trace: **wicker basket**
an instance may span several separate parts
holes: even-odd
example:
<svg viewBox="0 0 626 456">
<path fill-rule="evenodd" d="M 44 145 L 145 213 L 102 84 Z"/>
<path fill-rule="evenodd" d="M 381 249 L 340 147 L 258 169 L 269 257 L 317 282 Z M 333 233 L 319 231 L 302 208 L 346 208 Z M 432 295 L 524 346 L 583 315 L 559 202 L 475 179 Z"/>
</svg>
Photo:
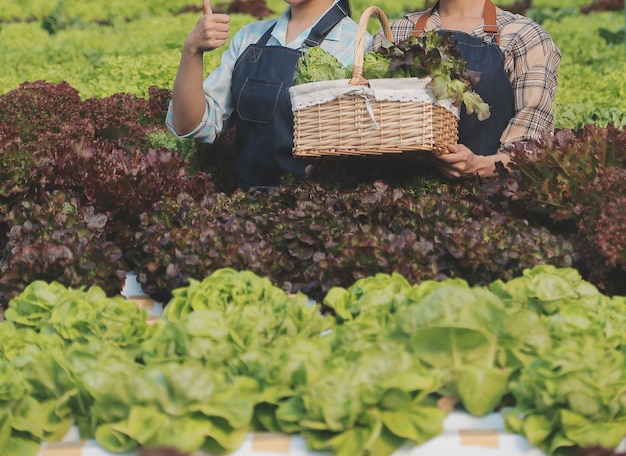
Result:
<svg viewBox="0 0 626 456">
<path fill-rule="evenodd" d="M 387 17 L 381 9 L 371 5 L 361 15 L 358 26 L 352 79 L 301 84 L 289 88 L 294 112 L 294 155 L 302 157 L 398 154 L 415 151 L 429 151 L 437 153 L 447 153 L 447 144 L 456 144 L 458 137 L 458 108 L 435 99 L 425 86 L 429 78 L 378 79 L 369 81 L 363 78 L 363 69 L 365 38 L 368 21 L 373 14 L 380 20 L 386 38 L 393 42 L 393 36 Z M 374 85 L 388 85 L 384 93 L 397 95 L 382 99 Z M 418 90 L 429 101 L 402 101 L 403 97 L 413 99 Z M 309 100 L 316 100 L 314 105 L 301 106 L 300 99 L 306 91 Z M 336 97 L 337 89 L 343 86 L 347 91 Z M 401 82 L 402 88 L 394 89 Z"/>
</svg>

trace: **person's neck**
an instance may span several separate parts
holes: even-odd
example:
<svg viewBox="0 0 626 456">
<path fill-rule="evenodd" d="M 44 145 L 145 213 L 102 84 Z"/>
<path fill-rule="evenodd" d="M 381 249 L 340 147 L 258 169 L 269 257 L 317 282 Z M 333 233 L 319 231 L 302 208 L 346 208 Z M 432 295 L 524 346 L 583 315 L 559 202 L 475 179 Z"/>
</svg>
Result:
<svg viewBox="0 0 626 456">
<path fill-rule="evenodd" d="M 450 30 L 457 30 L 470 33 L 477 27 L 483 23 L 484 5 L 484 1 L 470 0 L 439 0 L 438 11 L 443 28 Z"/>
<path fill-rule="evenodd" d="M 438 6 L 439 16 L 460 18 L 483 17 L 484 1 L 468 0 L 440 0 Z"/>
<path fill-rule="evenodd" d="M 314 1 L 310 1 L 290 6 L 291 12 L 291 20 L 300 21 L 304 21 L 308 20 L 315 21 L 329 8 L 334 4 L 334 0 L 318 0 Z"/>
<path fill-rule="evenodd" d="M 290 5 L 290 17 L 287 29 L 286 43 L 289 43 L 309 27 L 315 23 L 322 15 L 326 11 L 334 4 L 334 0 L 314 0 L 295 5 Z"/>
</svg>

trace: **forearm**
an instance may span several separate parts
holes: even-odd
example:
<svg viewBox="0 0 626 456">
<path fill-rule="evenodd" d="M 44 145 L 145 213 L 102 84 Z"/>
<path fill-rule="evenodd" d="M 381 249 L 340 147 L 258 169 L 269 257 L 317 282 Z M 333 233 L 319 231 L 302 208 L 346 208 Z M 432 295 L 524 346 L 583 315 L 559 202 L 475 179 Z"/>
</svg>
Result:
<svg viewBox="0 0 626 456">
<path fill-rule="evenodd" d="M 448 146 L 450 153 L 439 155 L 432 155 L 430 162 L 436 167 L 447 177 L 455 179 L 459 178 L 475 176 L 488 177 L 494 177 L 498 175 L 496 168 L 496 163 L 501 162 L 505 167 L 511 162 L 511 158 L 506 152 L 500 151 L 492 155 L 479 155 L 474 153 L 464 145 L 460 144 Z"/>
<path fill-rule="evenodd" d="M 203 86 L 203 54 L 200 52 L 193 52 L 187 49 L 183 49 L 181 60 L 174 83 L 172 95 L 172 124 L 177 134 L 184 135 L 194 130 L 200 123 L 202 119 L 206 108 L 206 104 Z"/>
<path fill-rule="evenodd" d="M 505 168 L 511 161 L 511 157 L 507 153 L 501 152 L 497 152 L 496 154 L 483 156 L 477 154 L 473 160 L 475 169 L 473 173 L 482 177 L 493 177 L 498 175 L 496 168 L 496 163 L 501 162 Z"/>
</svg>

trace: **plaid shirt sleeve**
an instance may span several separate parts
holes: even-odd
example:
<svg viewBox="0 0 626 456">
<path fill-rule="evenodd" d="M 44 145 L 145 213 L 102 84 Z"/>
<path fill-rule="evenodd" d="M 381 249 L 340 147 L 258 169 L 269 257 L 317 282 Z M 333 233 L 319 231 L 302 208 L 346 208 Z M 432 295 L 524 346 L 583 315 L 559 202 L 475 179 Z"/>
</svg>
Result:
<svg viewBox="0 0 626 456">
<path fill-rule="evenodd" d="M 503 146 L 514 142 L 540 138 L 545 133 L 552 133 L 554 129 L 554 121 L 553 104 L 556 94 L 558 74 L 558 68 L 561 58 L 561 52 L 547 32 L 538 25 L 528 19 L 521 16 L 513 16 L 517 18 L 502 26 L 501 31 L 501 43 L 505 56 L 505 69 L 509 75 L 514 90 L 515 102 L 515 112 L 514 116 L 503 133 L 501 140 Z"/>
<path fill-rule="evenodd" d="M 498 10 L 497 21 L 500 28 L 500 46 L 505 57 L 505 70 L 509 76 L 514 92 L 515 110 L 514 115 L 505 129 L 500 140 L 504 151 L 506 146 L 516 142 L 539 138 L 545 133 L 552 133 L 554 129 L 553 103 L 555 98 L 561 53 L 549 34 L 538 25 L 526 17 Z M 412 32 L 415 24 L 423 12 L 407 14 L 405 18 L 391 21 L 391 27 L 395 42 L 408 37 Z M 427 29 L 441 30 L 442 26 L 438 15 L 435 10 L 427 22 Z M 379 31 L 374 38 L 371 49 L 379 49 L 383 34 Z M 482 37 L 483 32 L 481 25 L 471 34 Z"/>
</svg>

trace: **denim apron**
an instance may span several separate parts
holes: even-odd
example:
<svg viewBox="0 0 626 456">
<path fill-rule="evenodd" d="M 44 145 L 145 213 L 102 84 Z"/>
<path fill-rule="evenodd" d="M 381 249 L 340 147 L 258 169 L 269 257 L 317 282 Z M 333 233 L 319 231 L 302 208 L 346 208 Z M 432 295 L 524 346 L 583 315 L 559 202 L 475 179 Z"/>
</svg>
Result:
<svg viewBox="0 0 626 456">
<path fill-rule="evenodd" d="M 235 165 L 239 187 L 246 190 L 252 187 L 260 188 L 280 185 L 282 173 L 291 173 L 299 177 L 304 177 L 307 162 L 293 157 L 293 114 L 288 89 L 293 83 L 294 74 L 298 60 L 305 50 L 297 50 L 281 46 L 266 46 L 274 26 L 271 26 L 257 42 L 249 46 L 237 60 L 232 75 L 231 94 L 235 104 L 234 111 L 236 126 L 235 146 L 236 150 Z M 318 46 L 325 37 L 348 13 L 337 3 L 319 20 L 303 43 L 303 49 Z"/>
<path fill-rule="evenodd" d="M 474 85 L 474 89 L 490 107 L 491 116 L 487 119 L 479 122 L 476 112 L 469 116 L 462 106 L 459 123 L 459 144 L 463 144 L 478 155 L 493 155 L 498 151 L 502 134 L 514 114 L 514 91 L 504 67 L 504 55 L 498 44 L 498 28 L 496 24 L 496 18 L 495 7 L 490 0 L 486 0 L 484 11 L 484 37 L 476 37 L 466 33 L 452 30 L 452 39 L 457 41 L 457 47 L 463 57 L 467 62 L 467 68 L 480 73 L 480 81 Z M 428 17 L 437 4 L 429 12 L 421 16 L 415 26 L 413 33 L 418 37 L 425 28 Z"/>
</svg>

